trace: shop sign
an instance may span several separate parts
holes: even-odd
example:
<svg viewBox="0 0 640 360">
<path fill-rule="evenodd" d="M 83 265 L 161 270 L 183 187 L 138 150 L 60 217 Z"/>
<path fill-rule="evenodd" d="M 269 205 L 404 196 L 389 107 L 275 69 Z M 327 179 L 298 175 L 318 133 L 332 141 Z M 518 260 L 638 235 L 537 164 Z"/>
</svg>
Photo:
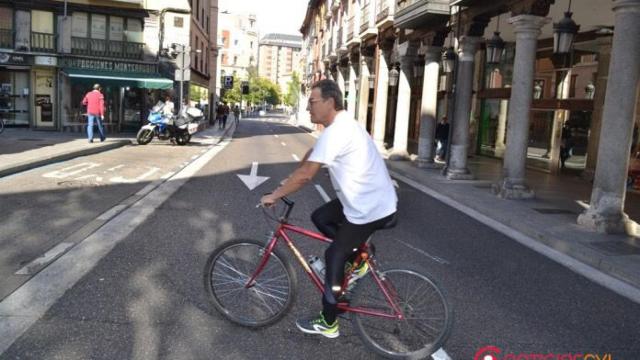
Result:
<svg viewBox="0 0 640 360">
<path fill-rule="evenodd" d="M 123 72 L 128 73 L 128 72 L 135 73 L 156 73 L 156 64 L 129 63 L 117 61 L 77 58 L 63 58 L 60 65 L 61 67 L 70 68 L 90 70 Z"/>
<path fill-rule="evenodd" d="M 46 56 L 35 56 L 34 61 L 35 65 L 48 66 L 56 66 L 57 64 L 57 59 L 56 57 Z"/>
<path fill-rule="evenodd" d="M 21 54 L 8 53 L 0 52 L 0 65 L 33 65 L 33 56 Z"/>
</svg>

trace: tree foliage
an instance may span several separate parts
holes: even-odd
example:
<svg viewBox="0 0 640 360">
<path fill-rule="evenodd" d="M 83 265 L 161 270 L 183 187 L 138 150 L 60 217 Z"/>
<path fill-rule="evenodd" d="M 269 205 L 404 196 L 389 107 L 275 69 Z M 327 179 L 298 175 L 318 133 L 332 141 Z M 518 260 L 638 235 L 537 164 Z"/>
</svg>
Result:
<svg viewBox="0 0 640 360">
<path fill-rule="evenodd" d="M 300 92 L 300 88 L 301 84 L 297 73 L 293 72 L 292 79 L 288 82 L 287 87 L 287 93 L 284 99 L 284 103 L 289 106 L 294 107 L 297 105 Z"/>
<path fill-rule="evenodd" d="M 243 80 L 238 78 L 234 79 L 234 84 L 233 89 L 226 90 L 222 99 L 228 103 L 240 103 L 241 98 L 251 104 L 261 104 L 265 102 L 272 105 L 276 105 L 282 102 L 282 96 L 278 85 L 266 78 L 262 78 L 258 76 L 255 67 L 250 67 L 248 71 L 249 91 L 249 95 L 241 95 L 241 84 Z"/>
</svg>

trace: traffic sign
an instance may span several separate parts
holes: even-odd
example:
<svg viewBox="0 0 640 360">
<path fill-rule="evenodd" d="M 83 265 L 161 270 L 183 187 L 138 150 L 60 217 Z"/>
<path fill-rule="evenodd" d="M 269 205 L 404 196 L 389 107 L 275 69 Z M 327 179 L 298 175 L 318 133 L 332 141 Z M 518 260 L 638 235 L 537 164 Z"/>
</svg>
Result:
<svg viewBox="0 0 640 360">
<path fill-rule="evenodd" d="M 189 51 L 184 53 L 178 53 L 176 59 L 176 65 L 178 69 L 185 69 L 189 68 L 191 63 L 190 55 Z"/>
<path fill-rule="evenodd" d="M 233 76 L 224 76 L 224 81 L 223 86 L 226 89 L 232 89 L 233 87 Z"/>
<path fill-rule="evenodd" d="M 176 69 L 175 71 L 175 75 L 174 77 L 175 81 L 190 81 L 190 69 Z M 184 73 L 184 79 L 182 79 L 182 73 Z"/>
</svg>

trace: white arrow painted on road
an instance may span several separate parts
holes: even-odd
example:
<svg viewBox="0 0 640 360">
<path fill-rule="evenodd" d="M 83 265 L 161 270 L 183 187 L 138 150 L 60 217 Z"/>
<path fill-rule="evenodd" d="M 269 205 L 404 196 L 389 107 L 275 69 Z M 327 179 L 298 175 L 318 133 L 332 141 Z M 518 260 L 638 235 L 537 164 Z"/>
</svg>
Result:
<svg viewBox="0 0 640 360">
<path fill-rule="evenodd" d="M 259 176 L 257 175 L 258 167 L 258 162 L 253 162 L 252 165 L 250 175 L 245 175 L 237 174 L 237 175 L 249 189 L 250 191 L 254 189 L 260 185 L 264 182 L 269 179 L 269 177 Z"/>
</svg>

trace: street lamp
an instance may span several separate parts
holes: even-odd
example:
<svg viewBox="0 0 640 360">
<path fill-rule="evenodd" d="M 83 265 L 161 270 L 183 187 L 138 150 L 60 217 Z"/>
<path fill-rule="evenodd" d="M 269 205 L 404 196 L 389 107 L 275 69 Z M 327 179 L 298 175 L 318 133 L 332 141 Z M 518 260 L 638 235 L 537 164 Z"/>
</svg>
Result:
<svg viewBox="0 0 640 360">
<path fill-rule="evenodd" d="M 389 85 L 393 87 L 397 86 L 398 85 L 399 77 L 399 71 L 397 70 L 395 65 L 392 65 L 392 68 L 389 73 Z"/>
<path fill-rule="evenodd" d="M 554 54 L 566 54 L 570 52 L 573 42 L 575 36 L 578 32 L 580 26 L 575 23 L 572 18 L 572 12 L 570 11 L 571 5 L 571 0 L 570 0 L 568 10 L 564 13 L 564 17 L 558 23 L 554 23 L 553 27 L 554 35 Z"/>
<path fill-rule="evenodd" d="M 375 86 L 375 75 L 370 75 L 368 78 L 368 83 L 369 89 L 373 89 Z"/>
<path fill-rule="evenodd" d="M 591 100 L 594 98 L 595 92 L 595 86 L 592 82 L 588 82 L 590 83 L 585 87 L 585 98 Z"/>
<path fill-rule="evenodd" d="M 498 15 L 496 29 L 492 38 L 486 41 L 486 64 L 499 64 L 505 47 L 505 42 L 500 36 L 499 25 L 500 21 L 500 17 Z"/>
</svg>

